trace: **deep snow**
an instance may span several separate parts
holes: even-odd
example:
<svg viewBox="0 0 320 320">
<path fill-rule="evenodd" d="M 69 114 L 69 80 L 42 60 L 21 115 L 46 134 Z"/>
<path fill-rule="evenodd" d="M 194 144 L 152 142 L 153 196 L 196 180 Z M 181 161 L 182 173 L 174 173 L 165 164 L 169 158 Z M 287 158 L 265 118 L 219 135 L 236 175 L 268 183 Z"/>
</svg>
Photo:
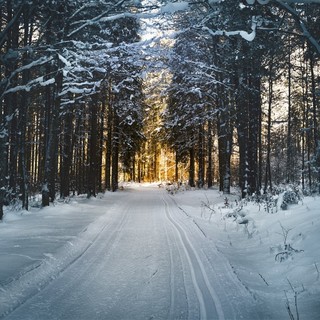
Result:
<svg viewBox="0 0 320 320">
<path fill-rule="evenodd" d="M 250 319 L 289 319 L 287 304 L 296 320 L 296 312 L 294 298 L 296 292 L 299 319 L 319 319 L 320 309 L 320 235 L 319 198 L 307 197 L 284 211 L 279 208 L 273 213 L 266 212 L 263 207 L 250 202 L 243 205 L 240 212 L 236 203 L 237 195 L 230 195 L 226 203 L 225 197 L 216 190 L 181 191 L 172 194 L 154 185 L 130 185 L 116 193 L 107 193 L 91 200 L 80 197 L 73 198 L 69 203 L 58 203 L 54 206 L 42 210 L 34 209 L 29 213 L 6 212 L 5 219 L 0 225 L 0 318 L 11 319 Z M 286 243 L 289 250 L 285 251 L 283 231 L 288 230 Z"/>
</svg>

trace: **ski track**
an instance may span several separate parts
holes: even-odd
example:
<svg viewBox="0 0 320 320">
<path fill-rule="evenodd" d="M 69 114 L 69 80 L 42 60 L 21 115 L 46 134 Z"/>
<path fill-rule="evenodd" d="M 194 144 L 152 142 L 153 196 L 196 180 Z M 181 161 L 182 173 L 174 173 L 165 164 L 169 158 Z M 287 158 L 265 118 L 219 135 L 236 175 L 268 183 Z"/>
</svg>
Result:
<svg viewBox="0 0 320 320">
<path fill-rule="evenodd" d="M 170 306 L 168 319 L 173 319 L 175 303 L 174 290 L 175 289 L 174 284 L 175 279 L 174 276 L 174 263 L 172 249 L 169 241 L 169 237 L 167 227 L 165 226 L 166 239 L 169 250 L 170 258 L 170 291 L 171 289 L 170 296 Z"/>
<path fill-rule="evenodd" d="M 179 319 L 200 320 L 248 319 L 263 318 L 255 311 L 256 305 L 251 296 L 235 276 L 227 260 L 216 250 L 214 245 L 201 228 L 165 191 L 150 190 L 136 191 L 123 193 L 106 213 L 83 229 L 81 233 L 70 242 L 66 242 L 55 255 L 45 254 L 46 258 L 28 271 L 19 275 L 11 282 L 3 286 L 0 291 L 0 319 L 5 318 L 9 320 L 41 320 L 45 318 L 52 320 L 107 319 Z M 244 312 L 243 305 L 250 309 Z"/>
<path fill-rule="evenodd" d="M 177 202 L 173 197 L 168 195 L 168 197 L 177 209 L 175 219 L 180 226 L 184 226 L 184 230 L 187 235 L 197 238 L 202 238 L 202 248 L 195 253 L 201 252 L 201 259 L 199 258 L 203 267 L 205 266 L 208 284 L 214 283 L 216 290 L 213 290 L 214 294 L 218 292 L 221 303 L 222 310 L 224 310 L 226 319 L 272 319 L 273 317 L 261 302 L 256 300 L 255 296 L 239 278 L 237 274 L 235 274 L 233 267 L 220 250 L 219 251 L 212 239 L 208 238 L 203 230 L 199 225 Z M 198 240 L 194 243 L 200 243 Z M 245 304 L 246 308 L 243 307 Z"/>
<path fill-rule="evenodd" d="M 174 219 L 168 204 L 164 198 L 163 199 L 166 211 L 166 216 L 178 234 L 186 256 L 188 261 L 192 277 L 192 279 L 199 303 L 200 307 L 200 319 L 207 319 L 211 318 L 224 320 L 225 319 L 223 311 L 221 305 L 220 301 L 217 295 L 214 291 L 211 285 L 203 265 L 188 236 L 181 226 Z"/>
</svg>

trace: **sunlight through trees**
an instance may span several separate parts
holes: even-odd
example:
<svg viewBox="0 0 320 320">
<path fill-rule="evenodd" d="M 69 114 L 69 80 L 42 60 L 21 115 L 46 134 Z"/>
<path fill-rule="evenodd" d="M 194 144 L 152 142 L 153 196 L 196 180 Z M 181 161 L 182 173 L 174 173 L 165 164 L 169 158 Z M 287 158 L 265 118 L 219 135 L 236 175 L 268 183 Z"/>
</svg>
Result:
<svg viewBox="0 0 320 320">
<path fill-rule="evenodd" d="M 0 3 L 0 220 L 4 204 L 21 201 L 22 206 L 27 209 L 29 197 L 42 192 L 42 205 L 46 206 L 58 196 L 64 198 L 76 193 L 85 193 L 90 197 L 106 190 L 116 191 L 121 180 L 148 181 L 172 181 L 188 183 L 192 187 L 210 187 L 217 184 L 222 192 L 229 193 L 231 186 L 240 186 L 243 197 L 255 193 L 272 192 L 273 187 L 282 183 L 298 184 L 307 192 L 320 192 L 319 99 L 319 70 L 320 4 L 310 1 L 270 1 L 252 3 L 247 1 L 226 0 L 216 1 L 117 1 L 113 3 L 101 0 L 83 1 L 48 0 L 40 1 L 5 0 Z"/>
</svg>

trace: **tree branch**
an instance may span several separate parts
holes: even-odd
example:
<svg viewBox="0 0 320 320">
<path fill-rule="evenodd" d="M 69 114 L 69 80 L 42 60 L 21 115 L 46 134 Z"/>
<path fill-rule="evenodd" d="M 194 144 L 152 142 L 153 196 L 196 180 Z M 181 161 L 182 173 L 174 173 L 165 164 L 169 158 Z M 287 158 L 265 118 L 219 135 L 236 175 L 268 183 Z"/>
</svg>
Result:
<svg viewBox="0 0 320 320">
<path fill-rule="evenodd" d="M 307 28 L 304 21 L 302 20 L 297 11 L 288 4 L 280 0 L 274 0 L 274 1 L 278 6 L 279 8 L 283 9 L 289 13 L 291 14 L 294 19 L 298 24 L 303 34 L 303 35 L 319 55 L 320 55 L 320 45 L 317 41 L 311 34 Z"/>
</svg>

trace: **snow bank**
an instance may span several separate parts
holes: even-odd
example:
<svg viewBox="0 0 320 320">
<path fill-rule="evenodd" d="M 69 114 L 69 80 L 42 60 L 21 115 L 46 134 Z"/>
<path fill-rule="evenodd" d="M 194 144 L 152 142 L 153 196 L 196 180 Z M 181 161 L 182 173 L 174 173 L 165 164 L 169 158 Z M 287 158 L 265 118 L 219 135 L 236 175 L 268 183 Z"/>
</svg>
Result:
<svg viewBox="0 0 320 320">
<path fill-rule="evenodd" d="M 319 319 L 320 309 L 320 217 L 319 213 L 320 197 L 307 197 L 301 200 L 298 204 L 289 206 L 287 210 L 278 210 L 268 213 L 265 205 L 251 202 L 239 204 L 238 196 L 234 194 L 226 197 L 217 191 L 199 191 L 179 193 L 174 196 L 180 206 L 201 230 L 228 260 L 235 274 L 251 294 L 269 310 L 271 319 L 284 319 L 289 318 L 288 309 L 297 320 L 295 301 L 296 297 L 299 316 L 304 319 Z"/>
</svg>

